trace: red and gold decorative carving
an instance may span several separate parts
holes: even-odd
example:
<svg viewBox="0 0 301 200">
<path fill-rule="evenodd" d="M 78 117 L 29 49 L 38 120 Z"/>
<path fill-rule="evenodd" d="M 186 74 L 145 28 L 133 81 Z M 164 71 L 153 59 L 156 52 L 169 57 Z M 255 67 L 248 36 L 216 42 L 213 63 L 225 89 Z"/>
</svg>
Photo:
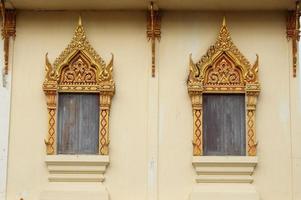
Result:
<svg viewBox="0 0 301 200">
<path fill-rule="evenodd" d="M 56 154 L 56 112 L 57 92 L 83 92 L 100 93 L 100 105 L 99 145 L 99 154 L 103 155 L 107 155 L 109 151 L 108 149 L 109 139 L 109 116 L 111 101 L 115 91 L 115 84 L 113 80 L 113 54 L 111 60 L 107 66 L 104 61 L 101 57 L 100 57 L 89 43 L 80 19 L 72 40 L 65 50 L 60 55 L 51 66 L 46 53 L 46 63 L 45 67 L 46 73 L 43 89 L 47 98 L 48 118 L 48 133 L 47 140 L 45 140 L 47 154 Z"/>
<path fill-rule="evenodd" d="M 152 77 L 155 77 L 155 72 L 156 74 L 155 68 L 156 70 L 155 63 L 156 53 L 155 49 L 156 49 L 155 45 L 156 43 L 156 39 L 159 40 L 161 39 L 161 17 L 159 11 L 154 9 L 154 5 L 152 1 L 150 4 L 150 9 L 147 18 L 147 36 L 148 40 L 151 40 L 151 44 L 152 62 Z"/>
<path fill-rule="evenodd" d="M 286 25 L 287 31 L 287 39 L 292 41 L 292 57 L 293 73 L 293 77 L 296 77 L 297 73 L 297 69 L 298 51 L 298 42 L 300 38 L 300 24 L 299 20 L 300 18 L 300 14 L 299 1 L 296 1 L 296 9 L 293 11 L 289 11 L 287 15 L 287 27 Z"/>
<path fill-rule="evenodd" d="M 233 43 L 224 18 L 219 35 L 215 44 L 211 46 L 205 55 L 196 63 L 193 62 L 190 55 L 190 70 L 187 82 L 188 87 L 188 91 L 192 101 L 194 130 L 193 137 L 193 155 L 198 156 L 203 155 L 202 114 L 202 93 L 245 93 L 247 101 L 246 112 L 247 128 L 246 126 L 247 144 L 247 151 L 249 156 L 256 156 L 256 148 L 255 119 L 256 101 L 260 91 L 260 86 L 258 80 L 258 56 L 254 65 L 251 65 L 249 62 L 241 53 Z"/>
<path fill-rule="evenodd" d="M 4 41 L 4 74 L 6 75 L 8 74 L 9 56 L 9 49 L 10 41 L 9 43 L 10 38 L 13 38 L 14 39 L 16 35 L 16 10 L 13 10 L 5 9 L 5 6 L 4 1 L 1 1 L 1 5 L 2 21 L 2 37 Z"/>
</svg>

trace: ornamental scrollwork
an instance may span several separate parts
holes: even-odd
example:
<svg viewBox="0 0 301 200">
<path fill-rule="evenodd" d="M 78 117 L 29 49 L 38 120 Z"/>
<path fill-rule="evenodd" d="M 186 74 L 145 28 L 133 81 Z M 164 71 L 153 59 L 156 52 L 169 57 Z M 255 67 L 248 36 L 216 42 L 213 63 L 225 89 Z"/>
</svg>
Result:
<svg viewBox="0 0 301 200">
<path fill-rule="evenodd" d="M 206 53 L 198 62 L 194 63 L 190 54 L 189 70 L 189 74 L 187 82 L 188 92 L 192 100 L 194 127 L 193 141 L 194 149 L 193 155 L 202 155 L 203 149 L 202 133 L 200 133 L 202 125 L 202 119 L 199 118 L 202 116 L 202 93 L 245 93 L 247 101 L 246 110 L 246 116 L 247 151 L 249 156 L 255 156 L 256 154 L 255 119 L 256 100 L 260 90 L 260 85 L 258 79 L 258 55 L 256 55 L 256 61 L 252 66 L 248 60 L 247 60 L 234 44 L 227 26 L 225 18 L 224 19 L 218 36 L 214 45 L 210 46 Z"/>
<path fill-rule="evenodd" d="M 96 73 L 96 68 L 91 66 L 87 60 L 81 55 L 77 55 L 74 60 L 71 61 L 69 65 L 63 68 L 61 72 L 61 77 L 59 83 L 62 84 L 69 84 L 73 85 L 85 83 L 86 85 L 90 85 L 97 84 L 96 76 L 97 72 Z"/>
<path fill-rule="evenodd" d="M 235 65 L 227 56 L 223 55 L 215 62 L 213 66 L 208 67 L 208 71 L 205 75 L 204 80 L 204 84 L 213 86 L 216 85 L 231 85 L 236 86 L 236 85 L 240 86 L 244 84 L 242 78 L 242 72 L 239 68 L 235 67 Z"/>
<path fill-rule="evenodd" d="M 293 73 L 293 77 L 296 77 L 297 75 L 298 55 L 299 52 L 298 43 L 300 40 L 300 15 L 301 17 L 300 10 L 300 5 L 299 1 L 296 1 L 295 10 L 291 11 L 288 11 L 287 16 L 286 25 L 286 29 L 287 37 L 288 41 L 291 41 L 292 45 L 291 49 L 292 51 L 292 61 Z"/>
<path fill-rule="evenodd" d="M 83 92 L 100 93 L 100 113 L 101 122 L 107 126 L 100 124 L 99 133 L 99 154 L 105 155 L 108 154 L 108 148 L 109 140 L 108 136 L 109 132 L 109 117 L 108 119 L 111 103 L 111 99 L 115 92 L 115 84 L 113 78 L 113 53 L 111 60 L 108 64 L 101 58 L 93 48 L 88 41 L 80 17 L 78 24 L 75 30 L 74 35 L 70 43 L 54 62 L 52 66 L 46 53 L 45 68 L 45 79 L 43 85 L 43 89 L 47 99 L 48 117 L 48 131 L 47 138 L 45 141 L 47 154 L 56 154 L 56 121 L 57 105 L 56 107 L 57 97 L 59 92 Z M 103 119 L 102 113 L 108 114 Z M 106 98 L 106 102 L 101 100 Z"/>
</svg>

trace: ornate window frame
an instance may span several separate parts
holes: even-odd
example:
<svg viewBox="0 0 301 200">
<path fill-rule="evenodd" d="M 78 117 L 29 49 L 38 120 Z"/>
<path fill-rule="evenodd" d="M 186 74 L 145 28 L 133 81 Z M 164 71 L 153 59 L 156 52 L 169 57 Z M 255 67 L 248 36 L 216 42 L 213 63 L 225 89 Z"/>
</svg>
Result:
<svg viewBox="0 0 301 200">
<path fill-rule="evenodd" d="M 88 41 L 80 17 L 78 24 L 75 30 L 74 35 L 70 43 L 51 66 L 46 53 L 46 63 L 45 68 L 46 74 L 43 86 L 43 90 L 46 96 L 48 113 L 48 131 L 47 138 L 45 141 L 47 154 L 52 155 L 56 154 L 56 127 L 57 101 L 58 93 L 62 92 L 93 93 L 100 93 L 99 130 L 99 155 L 108 155 L 109 151 L 109 117 L 111 102 L 111 100 L 115 92 L 115 84 L 113 78 L 113 53 L 112 58 L 107 66 L 105 62 L 97 53 L 89 43 Z"/>
<path fill-rule="evenodd" d="M 258 54 L 255 64 L 251 65 L 249 61 L 245 58 L 232 41 L 226 22 L 225 17 L 215 44 L 211 46 L 205 55 L 196 63 L 193 62 L 190 54 L 190 70 L 187 82 L 188 92 L 191 98 L 193 113 L 193 156 L 203 156 L 203 138 L 202 127 L 203 123 L 202 98 L 202 94 L 209 93 L 222 93 L 226 94 L 237 93 L 245 94 L 246 98 L 246 156 L 256 156 L 256 148 L 257 144 L 256 140 L 255 117 L 257 98 L 260 92 L 260 85 L 258 81 Z"/>
</svg>

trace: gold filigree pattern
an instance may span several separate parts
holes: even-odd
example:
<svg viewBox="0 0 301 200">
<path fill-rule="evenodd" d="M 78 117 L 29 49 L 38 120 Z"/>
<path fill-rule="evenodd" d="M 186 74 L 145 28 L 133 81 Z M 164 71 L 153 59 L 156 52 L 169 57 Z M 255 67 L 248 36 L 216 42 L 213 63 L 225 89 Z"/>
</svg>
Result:
<svg viewBox="0 0 301 200">
<path fill-rule="evenodd" d="M 194 110 L 194 119 L 195 117 L 194 126 L 194 133 L 195 131 L 193 143 L 194 151 L 194 155 L 198 155 L 202 154 L 203 149 L 202 148 L 202 118 L 202 114 L 201 110 Z"/>
<path fill-rule="evenodd" d="M 208 68 L 208 72 L 205 75 L 204 79 L 204 83 L 205 85 L 218 86 L 232 85 L 233 86 L 243 86 L 244 84 L 242 78 L 242 73 L 240 69 L 235 67 L 234 63 L 228 58 L 226 56 L 222 56 L 214 65 Z"/>
<path fill-rule="evenodd" d="M 108 126 L 108 119 L 107 121 L 108 115 L 108 110 L 103 110 L 101 111 L 100 128 L 100 134 L 99 143 L 101 144 L 99 150 L 100 154 L 104 155 L 108 154 L 108 136 L 107 138 L 108 134 L 107 132 Z"/>
<path fill-rule="evenodd" d="M 224 20 L 217 39 L 214 45 L 211 46 L 206 53 L 197 63 L 194 63 L 190 54 L 189 73 L 187 83 L 188 87 L 188 91 L 192 101 L 194 126 L 193 140 L 194 148 L 193 155 L 202 155 L 203 151 L 202 132 L 202 128 L 199 128 L 198 124 L 202 125 L 202 119 L 198 116 L 202 116 L 202 93 L 245 93 L 248 102 L 246 109 L 247 125 L 246 129 L 247 139 L 247 151 L 249 156 L 256 156 L 256 148 L 255 119 L 256 100 L 260 90 L 260 86 L 258 80 L 258 55 L 255 64 L 251 65 L 238 49 L 233 42 L 224 18 Z M 197 115 L 198 111 L 201 113 Z M 199 117 L 201 121 L 199 124 Z"/>
<path fill-rule="evenodd" d="M 61 76 L 60 84 L 65 84 L 69 85 L 70 84 L 77 85 L 77 84 L 81 85 L 85 84 L 86 85 L 97 84 L 96 75 L 96 69 L 89 65 L 89 64 L 85 59 L 80 56 L 77 56 L 75 60 L 71 61 L 70 65 L 62 69 Z"/>
<path fill-rule="evenodd" d="M 46 90 L 45 94 L 46 94 L 47 101 L 48 117 L 48 133 L 47 140 L 45 140 L 47 154 L 54 154 L 55 152 L 55 142 L 56 134 L 55 136 L 56 130 L 55 131 L 56 122 L 56 92 L 53 90 Z"/>
<path fill-rule="evenodd" d="M 100 96 L 100 120 L 99 139 L 99 153 L 103 155 L 107 155 L 109 152 L 109 123 L 108 123 L 110 111 L 111 100 L 110 96 L 106 95 L 102 95 L 104 96 Z"/>
<path fill-rule="evenodd" d="M 55 123 L 56 113 L 55 109 L 48 109 L 49 120 L 48 123 L 48 138 L 45 142 L 47 148 L 46 150 L 48 154 L 53 154 L 55 151 Z"/>
<path fill-rule="evenodd" d="M 86 54 L 90 56 L 91 59 L 96 62 L 96 64 L 102 68 L 106 66 L 104 61 L 89 43 L 86 36 L 82 23 L 80 18 L 79 21 L 78 25 L 75 30 L 74 35 L 71 42 L 69 44 L 65 49 L 54 62 L 53 66 L 55 67 L 53 68 L 58 68 L 69 60 L 70 56 L 74 55 L 75 50 L 76 51 L 82 51 L 86 52 Z"/>
<path fill-rule="evenodd" d="M 247 140 L 248 148 L 248 155 L 253 156 L 257 155 L 256 154 L 255 132 L 255 126 L 254 128 L 255 122 L 255 111 L 253 110 L 248 110 L 247 113 L 247 128 L 248 142 Z"/>
<path fill-rule="evenodd" d="M 104 61 L 96 52 L 89 43 L 86 36 L 83 26 L 81 22 L 81 18 L 79 18 L 79 23 L 75 30 L 73 38 L 67 47 L 55 61 L 53 65 L 50 63 L 46 53 L 45 68 L 46 73 L 43 88 L 47 99 L 48 117 L 48 135 L 45 141 L 47 149 L 47 154 L 55 154 L 56 136 L 55 123 L 56 125 L 56 110 L 57 92 L 84 92 L 99 93 L 101 99 L 105 99 L 107 101 L 100 101 L 100 118 L 101 120 L 99 132 L 99 147 L 105 149 L 105 151 L 99 151 L 100 154 L 108 154 L 109 115 L 111 102 L 111 98 L 113 97 L 115 90 L 115 84 L 113 80 L 113 53 L 112 58 L 107 66 Z M 102 116 L 103 108 L 105 108 L 106 116 Z M 101 138 L 106 138 L 106 142 L 102 142 Z M 101 125 L 105 122 L 106 126 Z"/>
</svg>

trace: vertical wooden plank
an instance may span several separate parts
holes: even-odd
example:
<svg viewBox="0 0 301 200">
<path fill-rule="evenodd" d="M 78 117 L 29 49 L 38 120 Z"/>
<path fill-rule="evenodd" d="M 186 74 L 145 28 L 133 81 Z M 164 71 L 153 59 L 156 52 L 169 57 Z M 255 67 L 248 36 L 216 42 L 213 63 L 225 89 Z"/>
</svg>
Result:
<svg viewBox="0 0 301 200">
<path fill-rule="evenodd" d="M 58 114 L 58 145 L 57 143 L 58 154 L 76 154 L 78 151 L 78 125 L 77 121 L 79 116 L 78 115 L 79 99 L 77 95 L 73 94 L 64 93 L 60 93 L 59 95 Z"/>
<path fill-rule="evenodd" d="M 58 118 L 58 154 L 97 154 L 98 152 L 99 110 L 99 94 L 59 93 Z"/>
<path fill-rule="evenodd" d="M 99 132 L 98 134 L 99 128 L 99 95 L 97 94 L 80 94 L 80 103 L 79 126 L 79 152 L 77 153 L 84 154 L 96 154 L 98 153 L 98 149 L 99 143 L 98 145 Z"/>
<path fill-rule="evenodd" d="M 203 127 L 204 141 L 204 155 L 246 155 L 246 148 L 245 115 L 245 94 L 203 94 L 203 102 L 204 112 L 203 119 L 204 123 Z"/>
</svg>

